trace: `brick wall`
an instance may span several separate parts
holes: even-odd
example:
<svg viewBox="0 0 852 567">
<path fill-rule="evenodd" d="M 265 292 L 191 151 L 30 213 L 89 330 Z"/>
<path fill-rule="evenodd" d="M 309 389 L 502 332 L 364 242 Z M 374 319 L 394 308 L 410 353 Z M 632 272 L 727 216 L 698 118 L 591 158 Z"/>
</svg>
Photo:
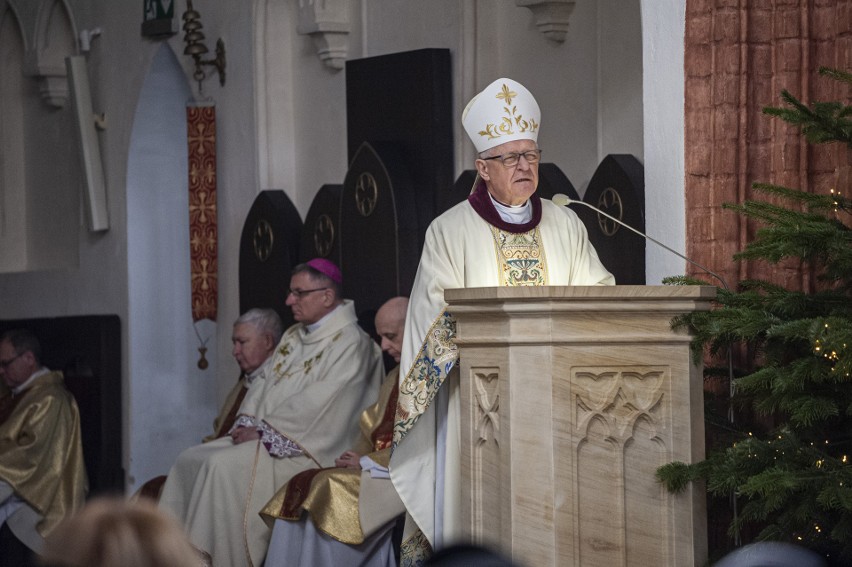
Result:
<svg viewBox="0 0 852 567">
<path fill-rule="evenodd" d="M 780 92 L 785 89 L 804 102 L 835 100 L 852 101 L 850 90 L 816 74 L 820 65 L 852 71 L 852 0 L 687 0 L 685 50 L 685 198 L 688 255 L 722 275 L 731 286 L 744 278 L 764 278 L 793 289 L 808 289 L 813 285 L 812 276 L 793 263 L 774 267 L 754 262 L 735 264 L 731 256 L 743 248 L 756 227 L 736 214 L 722 209 L 720 204 L 758 197 L 751 188 L 753 182 L 767 182 L 814 192 L 826 192 L 835 187 L 849 195 L 848 173 L 852 158 L 852 151 L 838 144 L 810 147 L 794 128 L 761 113 L 763 106 L 781 106 Z"/>
</svg>

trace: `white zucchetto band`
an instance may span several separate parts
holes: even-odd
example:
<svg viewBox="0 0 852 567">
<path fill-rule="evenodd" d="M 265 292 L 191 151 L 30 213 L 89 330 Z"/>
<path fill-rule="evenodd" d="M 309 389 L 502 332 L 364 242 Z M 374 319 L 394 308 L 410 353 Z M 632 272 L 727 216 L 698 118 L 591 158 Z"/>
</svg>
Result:
<svg viewBox="0 0 852 567">
<path fill-rule="evenodd" d="M 502 78 L 493 82 L 471 100 L 463 111 L 462 118 L 463 127 L 474 144 L 478 153 L 507 142 L 526 139 L 537 141 L 541 116 L 540 109 L 533 95 L 522 84 L 507 78 Z"/>
</svg>

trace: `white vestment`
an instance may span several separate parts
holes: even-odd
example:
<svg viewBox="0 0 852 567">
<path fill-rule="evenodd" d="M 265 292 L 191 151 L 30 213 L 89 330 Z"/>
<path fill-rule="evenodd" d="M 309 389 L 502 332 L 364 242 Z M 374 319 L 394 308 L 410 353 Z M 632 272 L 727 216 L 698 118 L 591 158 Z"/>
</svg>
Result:
<svg viewBox="0 0 852 567">
<path fill-rule="evenodd" d="M 262 513 L 275 520 L 265 567 L 284 567 L 330 565 L 344 565 L 350 567 L 397 567 L 392 538 L 397 519 L 405 510 L 385 473 L 389 454 L 399 372 L 397 367 L 388 374 L 382 385 L 378 400 L 361 415 L 361 439 L 351 450 L 361 456 L 362 470 L 339 468 L 311 471 L 300 476 L 312 475 L 306 484 L 296 476 L 271 500 Z"/>
<path fill-rule="evenodd" d="M 548 200 L 540 200 L 540 222 L 532 221 L 525 235 L 515 234 L 485 221 L 468 200 L 460 203 L 433 221 L 426 234 L 424 248 L 410 298 L 401 357 L 400 388 L 393 453 L 390 464 L 391 478 L 415 527 L 408 523 L 403 543 L 403 553 L 411 546 L 426 548 L 440 548 L 460 539 L 460 481 L 458 372 L 451 373 L 457 354 L 453 341 L 455 325 L 444 299 L 445 289 L 519 285 L 612 285 L 615 279 L 600 262 L 583 225 L 575 213 Z M 449 376 L 446 387 L 440 385 Z"/>
<path fill-rule="evenodd" d="M 270 531 L 259 515 L 260 509 L 295 473 L 319 466 L 333 466 L 335 458 L 353 443 L 358 433 L 357 423 L 361 411 L 376 398 L 383 373 L 381 352 L 377 344 L 358 327 L 354 305 L 348 300 L 327 318 L 318 329 L 308 333 L 303 325 L 297 324 L 286 331 L 273 355 L 265 364 L 264 372 L 252 384 L 240 408 L 238 420 L 250 420 L 267 433 L 271 432 L 301 454 L 287 457 L 274 457 L 269 453 L 281 448 L 268 446 L 262 441 L 233 444 L 229 436 L 193 447 L 181 453 L 169 474 L 159 504 L 181 520 L 194 544 L 211 555 L 215 567 L 261 566 L 266 553 Z"/>
</svg>

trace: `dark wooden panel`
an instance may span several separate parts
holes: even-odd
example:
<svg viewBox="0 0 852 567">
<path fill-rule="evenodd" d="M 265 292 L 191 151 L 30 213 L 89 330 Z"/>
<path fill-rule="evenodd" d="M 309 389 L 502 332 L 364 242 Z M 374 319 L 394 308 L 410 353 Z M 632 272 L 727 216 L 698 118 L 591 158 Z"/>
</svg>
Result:
<svg viewBox="0 0 852 567">
<path fill-rule="evenodd" d="M 374 311 L 385 301 L 393 296 L 409 294 L 415 276 L 421 249 L 417 227 L 408 221 L 415 216 L 414 186 L 398 148 L 391 144 L 374 144 L 364 143 L 356 154 L 344 182 L 340 207 L 341 221 L 340 242 L 345 296 L 354 300 L 359 313 Z"/>
<path fill-rule="evenodd" d="M 604 158 L 591 179 L 583 200 L 641 232 L 645 232 L 644 209 L 644 168 L 634 156 L 625 154 L 612 154 Z M 590 239 L 603 263 L 621 285 L 645 285 L 645 239 L 582 205 L 571 205 L 587 226 Z"/>
<path fill-rule="evenodd" d="M 294 322 L 291 311 L 285 303 L 292 268 L 298 263 L 302 225 L 301 219 L 293 204 L 282 190 L 265 190 L 257 196 L 246 218 L 240 239 L 239 276 L 240 313 L 252 308 L 272 308 L 280 315 L 285 328 Z"/>
<path fill-rule="evenodd" d="M 305 262 L 313 258 L 320 257 L 328 259 L 337 265 L 341 266 L 339 241 L 340 223 L 340 199 L 343 186 L 338 184 L 327 184 L 322 186 L 313 200 L 305 220 L 302 235 L 300 258 L 300 262 Z"/>
<path fill-rule="evenodd" d="M 107 493 L 123 493 L 125 475 L 122 463 L 121 336 L 120 318 L 115 315 L 96 316 L 77 316 L 12 320 L 0 320 L 0 333 L 13 329 L 24 328 L 31 330 L 39 339 L 43 352 L 43 364 L 51 369 L 64 371 L 66 386 L 76 399 L 80 412 L 83 449 L 90 488 L 89 496 Z"/>
<path fill-rule="evenodd" d="M 450 53 L 448 49 L 424 49 L 347 61 L 346 68 L 347 122 L 348 155 L 351 164 L 363 141 L 375 144 L 386 142 L 394 145 L 405 165 L 414 189 L 412 196 L 416 204 L 414 216 L 406 219 L 407 223 L 416 227 L 421 247 L 426 229 L 436 213 L 444 194 L 452 187 L 454 177 L 452 123 L 452 95 Z"/>
<path fill-rule="evenodd" d="M 570 198 L 576 200 L 581 200 L 572 183 L 556 164 L 543 162 L 539 164 L 539 182 L 537 190 L 537 194 L 542 198 L 550 199 L 556 194 L 560 193 L 566 195 Z"/>
<path fill-rule="evenodd" d="M 445 192 L 439 205 L 438 215 L 448 210 L 457 204 L 465 201 L 472 190 L 474 182 L 476 178 L 476 169 L 470 169 L 462 172 L 457 179 L 449 191 Z"/>
</svg>

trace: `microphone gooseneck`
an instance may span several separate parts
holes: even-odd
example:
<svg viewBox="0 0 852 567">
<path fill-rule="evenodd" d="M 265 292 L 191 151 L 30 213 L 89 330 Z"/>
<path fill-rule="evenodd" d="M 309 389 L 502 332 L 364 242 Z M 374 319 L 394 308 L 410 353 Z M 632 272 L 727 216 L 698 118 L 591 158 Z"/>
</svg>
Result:
<svg viewBox="0 0 852 567">
<path fill-rule="evenodd" d="M 636 229 L 622 221 L 608 214 L 596 207 L 588 203 L 572 199 L 565 195 L 560 193 L 552 196 L 551 202 L 560 206 L 566 206 L 572 204 L 577 204 L 582 205 L 591 209 L 631 231 L 667 250 L 699 268 L 708 274 L 719 280 L 725 290 L 730 290 L 724 279 L 716 273 L 663 243 Z"/>
<path fill-rule="evenodd" d="M 658 245 L 699 268 L 708 274 L 719 280 L 726 291 L 730 291 L 729 287 L 722 277 L 708 268 L 689 258 L 659 241 L 634 228 L 622 221 L 604 212 L 598 208 L 586 202 L 574 200 L 563 194 L 555 194 L 550 201 L 561 206 L 566 206 L 573 203 L 579 204 L 587 207 L 606 217 L 646 239 Z M 735 385 L 734 380 L 733 360 L 732 347 L 728 345 L 727 360 L 730 395 L 733 398 Z M 729 407 L 728 418 L 732 424 L 734 421 L 733 406 Z"/>
</svg>

